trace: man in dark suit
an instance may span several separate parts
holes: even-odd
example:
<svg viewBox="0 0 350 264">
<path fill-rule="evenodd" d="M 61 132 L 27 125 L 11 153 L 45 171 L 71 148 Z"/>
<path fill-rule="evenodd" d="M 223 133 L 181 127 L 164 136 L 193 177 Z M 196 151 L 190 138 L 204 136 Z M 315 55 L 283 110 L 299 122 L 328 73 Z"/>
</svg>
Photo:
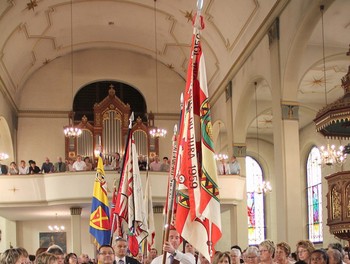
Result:
<svg viewBox="0 0 350 264">
<path fill-rule="evenodd" d="M 113 264 L 115 261 L 115 256 L 114 249 L 109 245 L 101 245 L 98 251 L 98 262 L 101 264 Z"/>
<path fill-rule="evenodd" d="M 121 238 L 117 238 L 116 241 L 116 243 L 114 247 L 115 253 L 115 260 L 116 264 L 141 264 L 137 260 L 131 257 L 127 256 L 126 257 L 128 246 L 127 242 L 125 239 Z"/>
<path fill-rule="evenodd" d="M 3 175 L 7 175 L 8 173 L 8 167 L 5 165 L 0 164 L 1 165 L 0 168 L 0 176 L 2 174 Z"/>
</svg>

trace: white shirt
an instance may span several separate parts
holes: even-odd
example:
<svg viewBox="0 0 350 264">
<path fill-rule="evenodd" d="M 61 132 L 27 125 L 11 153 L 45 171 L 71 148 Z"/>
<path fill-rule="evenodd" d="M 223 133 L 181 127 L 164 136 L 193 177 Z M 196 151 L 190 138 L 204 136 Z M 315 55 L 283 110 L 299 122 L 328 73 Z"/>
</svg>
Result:
<svg viewBox="0 0 350 264">
<path fill-rule="evenodd" d="M 73 169 L 75 169 L 77 171 L 82 171 L 86 170 L 86 163 L 83 161 L 75 161 L 73 164 Z"/>
<path fill-rule="evenodd" d="M 193 254 L 189 253 L 183 253 L 177 250 L 176 256 L 173 258 L 179 261 L 180 261 L 181 264 L 195 264 L 195 258 Z M 163 259 L 163 255 L 161 255 L 152 260 L 151 264 L 162 264 Z M 166 264 L 170 264 L 170 258 L 171 254 L 169 253 L 167 253 Z"/>
</svg>

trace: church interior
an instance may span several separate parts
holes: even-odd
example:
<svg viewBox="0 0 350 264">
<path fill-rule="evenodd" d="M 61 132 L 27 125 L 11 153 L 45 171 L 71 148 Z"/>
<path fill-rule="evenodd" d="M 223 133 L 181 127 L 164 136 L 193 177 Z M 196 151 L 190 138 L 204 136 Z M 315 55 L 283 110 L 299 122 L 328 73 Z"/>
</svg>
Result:
<svg viewBox="0 0 350 264">
<path fill-rule="evenodd" d="M 297 241 L 309 238 L 319 249 L 334 241 L 346 246 L 350 238 L 350 219 L 348 185 L 350 181 L 350 164 L 345 155 L 350 152 L 349 104 L 346 96 L 350 87 L 350 0 L 203 0 L 202 14 L 205 26 L 201 31 L 202 50 L 206 61 L 206 72 L 212 123 L 212 134 L 216 153 L 226 153 L 226 163 L 234 155 L 241 166 L 238 174 L 218 175 L 221 205 L 222 237 L 216 248 L 228 251 L 232 245 L 248 246 L 269 239 L 277 243 L 283 241 L 288 242 L 294 251 Z M 197 11 L 197 0 L 3 0 L 0 4 L 0 141 L 1 165 L 32 160 L 40 167 L 47 157 L 54 163 L 60 157 L 73 160 L 79 155 L 91 157 L 93 164 L 96 160 L 95 150 L 99 147 L 111 162 L 115 152 L 122 153 L 128 125 L 128 116 L 134 111 L 135 117 L 132 130 L 138 135 L 138 151 L 141 156 L 171 157 L 173 126 L 179 122 L 181 93 L 185 90 L 193 29 L 192 21 Z M 47 225 L 64 225 L 64 248 L 68 252 L 96 254 L 89 236 L 89 221 L 92 192 L 95 171 L 15 175 L 0 174 L 0 253 L 12 246 L 21 246 L 34 253 L 45 239 L 55 239 Z M 150 176 L 156 229 L 155 248 L 161 250 L 164 207 L 169 172 L 141 171 L 142 183 Z M 65 137 L 63 129 L 71 125 L 84 131 L 80 137 Z M 106 171 L 106 177 L 110 190 L 119 174 L 115 171 Z M 154 128 L 166 129 L 166 137 L 152 137 L 148 132 Z M 344 146 L 344 150 L 331 152 L 336 158 L 330 161 L 324 154 L 334 144 L 336 148 Z"/>
</svg>

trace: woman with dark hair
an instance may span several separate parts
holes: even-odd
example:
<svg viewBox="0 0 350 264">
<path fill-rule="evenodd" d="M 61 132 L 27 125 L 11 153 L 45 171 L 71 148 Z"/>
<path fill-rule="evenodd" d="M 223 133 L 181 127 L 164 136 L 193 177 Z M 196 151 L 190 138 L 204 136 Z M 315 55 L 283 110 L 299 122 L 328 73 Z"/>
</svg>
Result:
<svg viewBox="0 0 350 264">
<path fill-rule="evenodd" d="M 78 259 L 76 254 L 74 253 L 70 253 L 68 254 L 67 254 L 64 260 L 64 264 L 76 264 L 78 263 Z"/>
<path fill-rule="evenodd" d="M 329 264 L 329 259 L 327 254 L 326 251 L 319 249 L 312 251 L 310 258 L 310 264 Z"/>
</svg>

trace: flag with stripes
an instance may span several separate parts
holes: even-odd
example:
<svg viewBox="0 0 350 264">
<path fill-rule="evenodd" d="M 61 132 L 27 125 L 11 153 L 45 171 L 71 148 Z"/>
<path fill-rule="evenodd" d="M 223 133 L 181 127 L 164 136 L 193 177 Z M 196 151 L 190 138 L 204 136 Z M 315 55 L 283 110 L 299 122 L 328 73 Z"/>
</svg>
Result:
<svg viewBox="0 0 350 264">
<path fill-rule="evenodd" d="M 143 198 L 143 194 L 141 182 L 141 178 L 138 165 L 138 157 L 134 140 L 132 133 L 130 132 L 124 158 L 124 164 L 120 179 L 119 188 L 117 194 L 114 212 L 118 215 L 127 226 L 126 234 L 128 237 L 130 252 L 135 256 L 137 255 L 140 243 L 147 237 L 148 233 L 147 220 Z"/>
</svg>

